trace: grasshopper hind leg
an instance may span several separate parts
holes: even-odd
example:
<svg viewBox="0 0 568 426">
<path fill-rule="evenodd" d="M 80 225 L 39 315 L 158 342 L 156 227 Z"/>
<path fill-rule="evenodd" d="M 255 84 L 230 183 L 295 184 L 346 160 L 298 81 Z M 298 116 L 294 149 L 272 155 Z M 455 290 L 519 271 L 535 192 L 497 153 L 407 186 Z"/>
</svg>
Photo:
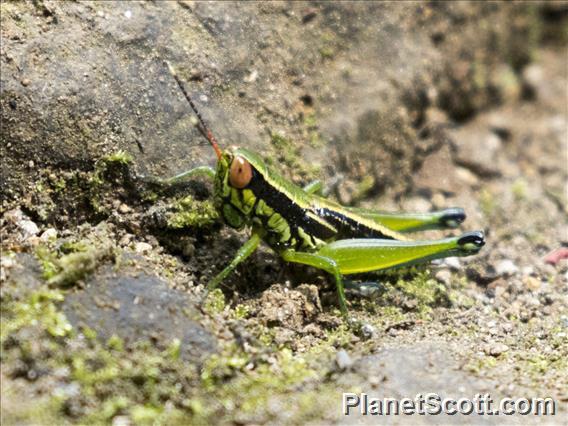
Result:
<svg viewBox="0 0 568 426">
<path fill-rule="evenodd" d="M 349 211 L 360 215 L 377 223 L 399 232 L 413 232 L 440 229 L 457 228 L 466 218 L 466 214 L 462 208 L 454 207 L 443 210 L 425 213 L 402 213 L 378 212 L 373 210 L 358 208 L 348 208 Z"/>
<path fill-rule="evenodd" d="M 467 256 L 475 254 L 485 245 L 484 233 L 480 231 L 473 231 L 457 237 L 428 241 L 405 241 L 378 239 L 348 239 L 335 241 L 322 247 L 316 254 L 333 259 L 339 269 L 340 273 L 345 275 L 387 269 L 395 267 L 406 266 L 422 263 L 436 259 L 454 256 Z"/>
<path fill-rule="evenodd" d="M 346 239 L 333 242 L 324 246 L 314 253 L 299 252 L 292 250 L 283 251 L 281 255 L 284 260 L 291 262 L 304 264 L 324 270 L 335 277 L 341 311 L 346 315 L 347 309 L 342 275 L 355 274 L 417 264 L 440 258 L 455 256 L 466 256 L 476 254 L 485 244 L 484 234 L 480 231 L 474 231 L 455 237 L 430 241 L 403 241 L 380 239 Z"/>
</svg>

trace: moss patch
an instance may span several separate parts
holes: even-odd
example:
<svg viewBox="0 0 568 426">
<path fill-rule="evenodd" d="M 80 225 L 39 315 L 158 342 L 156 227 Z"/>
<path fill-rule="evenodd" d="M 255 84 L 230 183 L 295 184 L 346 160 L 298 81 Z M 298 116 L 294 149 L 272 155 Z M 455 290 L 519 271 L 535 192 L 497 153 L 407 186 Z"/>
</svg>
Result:
<svg viewBox="0 0 568 426">
<path fill-rule="evenodd" d="M 289 139 L 278 133 L 274 132 L 271 135 L 271 144 L 275 150 L 278 163 L 275 163 L 270 157 L 266 158 L 268 164 L 281 170 L 283 166 L 288 169 L 290 174 L 300 177 L 303 181 L 311 181 L 316 179 L 320 172 L 320 167 L 309 163 L 302 158 L 300 148 Z"/>
<path fill-rule="evenodd" d="M 192 196 L 186 196 L 173 204 L 173 212 L 169 215 L 167 224 L 170 229 L 199 228 L 209 226 L 216 222 L 219 217 L 218 213 L 212 201 L 208 200 L 202 201 L 195 200 Z"/>
</svg>

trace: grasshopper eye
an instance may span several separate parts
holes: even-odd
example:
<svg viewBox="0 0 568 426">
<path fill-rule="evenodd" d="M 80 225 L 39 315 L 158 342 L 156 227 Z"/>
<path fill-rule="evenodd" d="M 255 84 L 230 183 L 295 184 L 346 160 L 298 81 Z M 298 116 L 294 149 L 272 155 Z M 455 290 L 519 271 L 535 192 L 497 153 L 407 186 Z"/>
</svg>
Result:
<svg viewBox="0 0 568 426">
<path fill-rule="evenodd" d="M 229 181 L 232 186 L 239 189 L 245 188 L 248 185 L 252 178 L 252 167 L 248 161 L 241 157 L 235 157 L 231 164 L 229 174 Z"/>
</svg>

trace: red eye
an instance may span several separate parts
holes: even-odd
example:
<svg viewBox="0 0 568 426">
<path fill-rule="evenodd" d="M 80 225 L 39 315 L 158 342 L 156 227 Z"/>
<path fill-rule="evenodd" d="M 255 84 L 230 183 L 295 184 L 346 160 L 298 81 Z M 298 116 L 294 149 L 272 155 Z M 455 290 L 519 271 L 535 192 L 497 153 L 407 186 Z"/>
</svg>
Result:
<svg viewBox="0 0 568 426">
<path fill-rule="evenodd" d="M 235 157 L 232 162 L 230 167 L 229 176 L 229 181 L 232 186 L 239 189 L 245 188 L 248 185 L 252 178 L 252 168 L 249 162 L 241 157 Z"/>
</svg>

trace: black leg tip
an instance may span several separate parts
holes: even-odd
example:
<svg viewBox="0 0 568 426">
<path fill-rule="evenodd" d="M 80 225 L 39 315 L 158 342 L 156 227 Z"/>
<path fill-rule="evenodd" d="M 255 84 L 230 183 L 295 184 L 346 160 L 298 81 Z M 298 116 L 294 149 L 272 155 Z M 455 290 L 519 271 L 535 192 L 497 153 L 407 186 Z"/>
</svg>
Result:
<svg viewBox="0 0 568 426">
<path fill-rule="evenodd" d="M 440 219 L 440 223 L 445 227 L 454 228 L 458 227 L 466 218 L 466 214 L 462 208 L 450 208 L 443 211 L 443 214 Z"/>
<path fill-rule="evenodd" d="M 483 231 L 475 231 L 464 234 L 459 238 L 458 243 L 459 246 L 463 246 L 472 244 L 475 248 L 479 249 L 485 245 L 485 237 Z"/>
</svg>

